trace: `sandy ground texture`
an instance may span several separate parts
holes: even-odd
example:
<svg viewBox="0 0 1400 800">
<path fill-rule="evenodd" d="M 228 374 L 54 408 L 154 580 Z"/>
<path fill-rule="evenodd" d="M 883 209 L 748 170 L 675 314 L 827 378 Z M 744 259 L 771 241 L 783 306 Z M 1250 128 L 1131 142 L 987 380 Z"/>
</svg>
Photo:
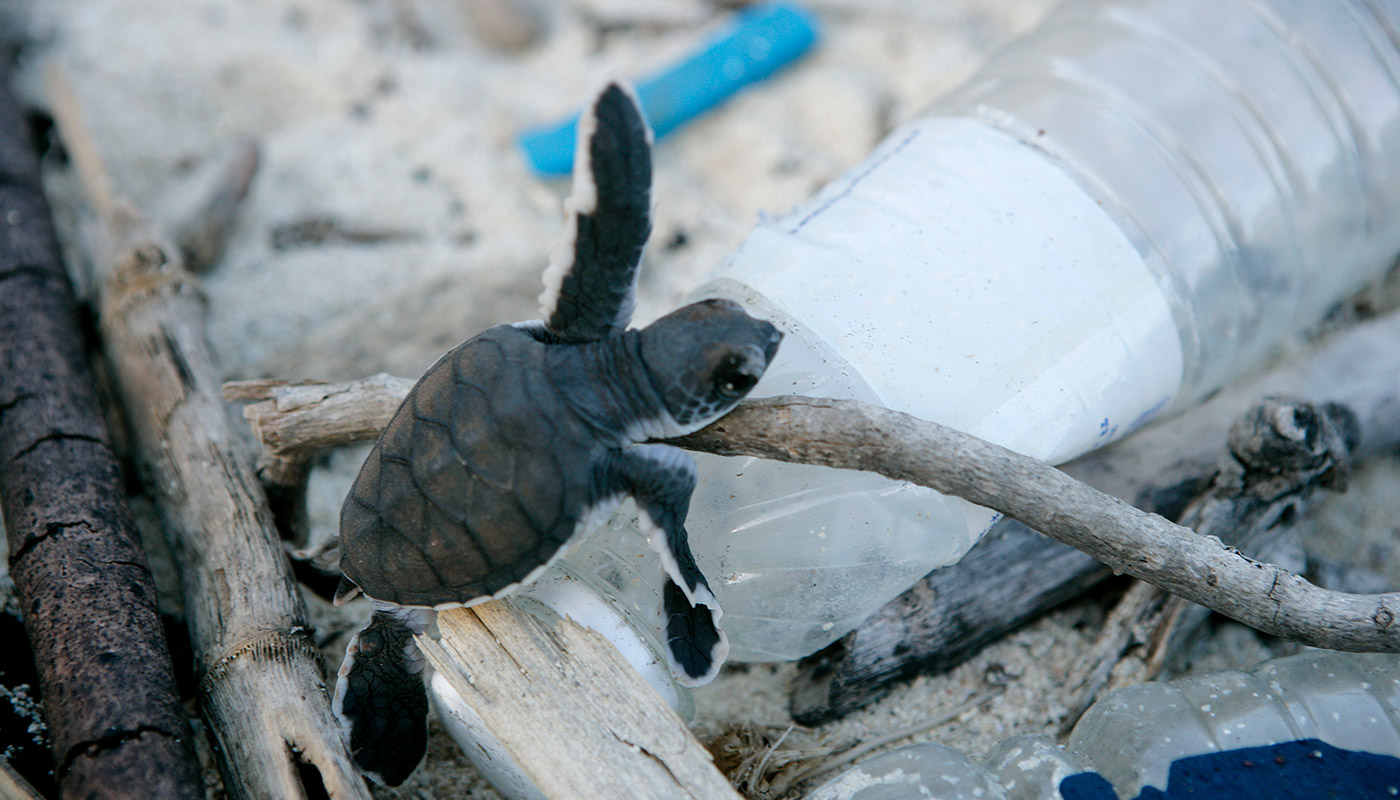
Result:
<svg viewBox="0 0 1400 800">
<path fill-rule="evenodd" d="M 731 12 L 723 4 L 701 0 L 134 0 L 2 1 L 0 24 L 25 37 L 16 86 L 32 104 L 44 105 L 43 65 L 51 60 L 67 72 L 118 191 L 157 218 L 172 215 L 170 187 L 247 136 L 258 140 L 264 160 L 227 255 L 205 279 L 211 346 L 226 378 L 353 378 L 377 372 L 416 376 L 446 348 L 490 325 L 535 317 L 540 275 L 561 229 L 561 204 L 569 185 L 533 176 L 513 144 L 515 134 L 573 108 L 608 75 L 643 75 L 694 47 Z M 761 214 L 780 214 L 860 160 L 883 135 L 968 74 L 988 51 L 1037 23 L 1050 0 L 812 0 L 826 36 L 809 58 L 659 143 L 656 152 L 656 220 L 640 286 L 639 325 L 667 311 L 735 246 Z M 794 731 L 785 745 L 820 750 L 907 727 L 995 686 L 1001 691 L 977 708 L 920 735 L 977 755 L 1010 734 L 1052 732 L 1065 710 L 1058 688 L 1069 666 L 1096 634 L 1108 594 L 1071 605 L 1009 638 L 946 676 L 920 678 L 858 716 L 817 731 Z M 760 746 L 786 731 L 788 665 L 735 665 L 697 693 L 696 732 L 705 740 L 754 725 Z M 384 798 L 494 797 L 445 736 L 434 735 L 425 767 L 397 790 L 375 790 Z M 1251 665 L 1281 650 L 1244 628 L 1222 623 L 1179 668 Z M 327 456 L 313 478 L 313 521 L 331 531 L 344 488 L 364 451 L 348 450 Z M 1347 507 L 1329 513 L 1333 524 L 1350 531 L 1359 515 L 1391 537 L 1359 549 L 1381 560 L 1397 548 L 1392 512 Z M 352 620 L 311 597 L 332 670 Z M 54 174 L 56 204 L 68 232 L 78 231 L 72 180 Z"/>
</svg>

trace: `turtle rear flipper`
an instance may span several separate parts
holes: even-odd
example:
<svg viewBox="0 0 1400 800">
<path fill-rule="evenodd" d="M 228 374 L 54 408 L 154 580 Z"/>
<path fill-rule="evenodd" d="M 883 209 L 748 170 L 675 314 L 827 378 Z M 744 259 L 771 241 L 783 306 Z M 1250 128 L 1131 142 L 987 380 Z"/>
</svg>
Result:
<svg viewBox="0 0 1400 800">
<path fill-rule="evenodd" d="M 389 786 L 397 786 L 407 778 L 421 761 L 426 751 L 428 700 L 422 676 L 423 658 L 412 637 L 425 628 L 427 611 L 390 607 L 376 610 L 367 625 L 352 638 L 339 673 L 333 703 L 333 711 L 340 720 L 354 760 L 362 772 L 374 781 Z"/>
<path fill-rule="evenodd" d="M 552 256 L 544 277 L 545 289 L 539 300 L 547 332 L 561 342 L 595 341 L 621 333 L 629 324 L 635 303 L 635 289 L 642 251 L 651 229 L 651 135 L 637 101 L 630 90 L 615 82 L 607 85 L 579 120 L 579 144 L 576 150 L 572 193 L 565 203 L 566 221 L 565 239 Z"/>
</svg>

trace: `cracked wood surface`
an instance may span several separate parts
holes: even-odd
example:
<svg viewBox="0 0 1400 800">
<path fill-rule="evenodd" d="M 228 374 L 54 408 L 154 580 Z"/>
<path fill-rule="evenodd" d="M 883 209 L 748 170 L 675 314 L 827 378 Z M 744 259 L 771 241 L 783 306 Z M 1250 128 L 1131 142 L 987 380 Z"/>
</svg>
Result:
<svg viewBox="0 0 1400 800">
<path fill-rule="evenodd" d="M 676 714 L 604 637 L 566 618 L 534 617 L 519 600 L 507 599 L 438 614 L 439 641 L 420 634 L 418 644 L 440 677 L 447 680 L 528 778 L 549 800 L 651 800 L 658 797 L 679 800 L 740 800 L 705 749 Z"/>
<path fill-rule="evenodd" d="M 55 757 L 54 778 L 63 797 L 160 798 L 202 798 L 204 788 L 157 608 L 154 585 L 126 503 L 124 486 L 84 348 L 71 288 L 62 263 L 26 127 L 15 99 L 0 85 L 0 505 L 9 541 L 9 562 L 40 677 L 45 720 Z"/>
<path fill-rule="evenodd" d="M 368 798 L 367 788 L 353 768 L 326 698 L 323 671 L 300 594 L 286 564 L 261 485 L 235 439 L 203 337 L 203 311 L 197 288 L 173 250 L 148 233 L 136 218 L 115 212 L 108 227 L 121 245 L 113 273 L 104 288 L 101 331 L 133 430 L 140 466 L 166 525 L 180 564 L 203 713 L 216 740 L 226 790 L 232 798 L 303 797 L 313 787 L 303 787 L 303 765 L 312 765 L 330 798 Z"/>
</svg>

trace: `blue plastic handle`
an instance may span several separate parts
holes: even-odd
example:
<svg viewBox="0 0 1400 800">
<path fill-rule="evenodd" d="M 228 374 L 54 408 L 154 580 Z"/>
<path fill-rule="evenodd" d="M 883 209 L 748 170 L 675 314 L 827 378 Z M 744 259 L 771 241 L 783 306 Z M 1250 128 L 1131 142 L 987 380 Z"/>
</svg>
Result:
<svg viewBox="0 0 1400 800">
<path fill-rule="evenodd" d="M 656 138 L 661 138 L 690 119 L 710 109 L 750 83 L 764 79 L 804 54 L 817 40 L 819 33 L 815 17 L 794 3 L 772 2 L 755 5 L 736 14 L 733 23 L 691 56 L 637 82 L 636 92 Z M 564 175 L 572 171 L 579 113 L 561 123 L 532 129 L 521 134 L 518 140 L 531 166 L 543 175 Z"/>
</svg>

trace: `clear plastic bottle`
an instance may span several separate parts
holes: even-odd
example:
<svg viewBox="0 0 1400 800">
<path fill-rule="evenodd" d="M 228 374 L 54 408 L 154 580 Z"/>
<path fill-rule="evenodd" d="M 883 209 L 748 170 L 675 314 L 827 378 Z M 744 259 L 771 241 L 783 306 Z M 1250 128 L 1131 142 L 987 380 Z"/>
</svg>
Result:
<svg viewBox="0 0 1400 800">
<path fill-rule="evenodd" d="M 1068 798 L 1137 797 L 1148 786 L 1171 797 L 1284 796 L 1285 792 L 1269 794 L 1266 787 L 1286 779 L 1299 797 L 1388 797 L 1400 795 L 1400 656 L 1312 651 L 1267 662 L 1249 673 L 1229 670 L 1163 683 L 1147 683 L 1115 691 L 1088 709 L 1063 748 L 1040 736 L 1021 736 L 1001 741 L 980 763 L 936 742 L 911 745 L 881 754 L 832 779 L 808 795 L 806 800 L 1064 800 Z M 1182 774 L 1181 761 L 1220 753 L 1218 762 L 1204 762 L 1220 774 L 1239 769 L 1237 792 L 1188 794 L 1190 789 L 1170 782 Z M 1370 769 L 1363 774 L 1343 762 L 1344 753 L 1360 753 Z M 1256 748 L 1272 748 L 1233 759 L 1230 755 Z"/>
<path fill-rule="evenodd" d="M 1055 464 L 1110 442 L 1165 411 L 1200 400 L 1392 264 L 1400 243 L 1400 5 L 1372 0 L 1071 0 L 923 116 L 897 129 L 862 163 L 787 216 L 761 224 L 696 295 L 733 297 L 784 328 L 783 347 L 755 394 L 825 395 L 878 403 L 961 429 Z M 693 548 L 722 605 L 733 659 L 777 660 L 801 657 L 837 639 L 933 568 L 956 562 L 994 522 L 992 511 L 865 473 L 704 456 L 688 522 Z M 645 575 L 658 569 L 639 538 L 615 529 L 580 551 L 583 558 L 639 565 L 638 605 L 654 604 Z"/>
</svg>

